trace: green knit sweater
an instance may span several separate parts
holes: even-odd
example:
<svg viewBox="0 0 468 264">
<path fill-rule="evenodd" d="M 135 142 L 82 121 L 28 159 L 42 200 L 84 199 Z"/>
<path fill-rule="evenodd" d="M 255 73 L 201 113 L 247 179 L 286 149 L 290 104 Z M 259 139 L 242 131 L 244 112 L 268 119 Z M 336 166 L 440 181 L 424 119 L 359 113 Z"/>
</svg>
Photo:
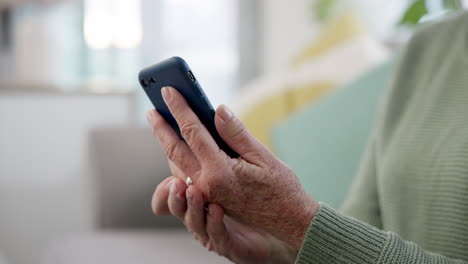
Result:
<svg viewBox="0 0 468 264">
<path fill-rule="evenodd" d="M 373 135 L 361 169 L 341 213 L 322 203 L 307 232 L 296 263 L 468 263 L 468 14 L 461 14 L 442 22 L 426 26 L 417 33 L 404 51 L 390 88 L 381 105 Z"/>
</svg>

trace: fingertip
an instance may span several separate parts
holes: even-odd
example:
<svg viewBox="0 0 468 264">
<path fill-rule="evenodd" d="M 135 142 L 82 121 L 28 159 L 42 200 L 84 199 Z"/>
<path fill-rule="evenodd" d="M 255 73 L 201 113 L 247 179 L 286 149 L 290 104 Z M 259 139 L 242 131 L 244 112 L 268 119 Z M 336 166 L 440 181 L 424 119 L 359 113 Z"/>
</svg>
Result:
<svg viewBox="0 0 468 264">
<path fill-rule="evenodd" d="M 157 201 L 153 200 L 152 205 L 152 211 L 154 215 L 159 216 L 163 216 L 169 214 L 169 211 L 167 206 L 162 206 L 160 201 Z"/>
<path fill-rule="evenodd" d="M 221 124 L 225 124 L 233 119 L 235 116 L 233 113 L 226 105 L 222 104 L 217 108 L 216 115 L 217 119 L 218 118 L 221 123 Z"/>
<path fill-rule="evenodd" d="M 168 86 L 166 86 L 162 88 L 161 91 L 163 98 L 166 103 L 167 104 L 171 104 L 172 100 L 174 99 L 178 100 L 178 98 L 177 98 L 180 94 L 174 87 Z M 175 103 L 174 101 L 173 103 Z"/>
<path fill-rule="evenodd" d="M 173 176 L 167 178 L 156 187 L 151 200 L 151 204 L 152 212 L 156 215 L 166 215 L 170 213 L 167 204 L 167 202 L 169 194 L 169 187 L 172 180 L 173 180 Z"/>
<path fill-rule="evenodd" d="M 151 207 L 153 214 L 158 215 L 159 215 L 160 212 L 158 207 L 158 203 L 159 203 L 157 199 L 156 200 L 156 196 L 155 193 L 152 197 L 151 203 Z"/>
<path fill-rule="evenodd" d="M 175 179 L 171 182 L 170 187 L 170 192 L 168 200 L 168 207 L 171 214 L 181 219 L 183 219 L 184 216 L 187 209 L 187 203 L 185 197 L 186 186 L 185 185 L 182 181 L 178 179 Z"/>
<path fill-rule="evenodd" d="M 185 183 L 181 180 L 177 178 L 176 178 L 172 180 L 170 184 L 171 187 L 170 188 L 171 194 L 176 196 L 178 199 L 183 200 L 185 199 L 186 195 L 187 187 Z"/>
<path fill-rule="evenodd" d="M 169 211 L 167 204 L 167 196 L 164 201 L 160 199 L 155 195 L 154 195 L 151 202 L 151 207 L 153 214 L 154 214 L 158 216 L 166 215 L 170 212 Z"/>
</svg>

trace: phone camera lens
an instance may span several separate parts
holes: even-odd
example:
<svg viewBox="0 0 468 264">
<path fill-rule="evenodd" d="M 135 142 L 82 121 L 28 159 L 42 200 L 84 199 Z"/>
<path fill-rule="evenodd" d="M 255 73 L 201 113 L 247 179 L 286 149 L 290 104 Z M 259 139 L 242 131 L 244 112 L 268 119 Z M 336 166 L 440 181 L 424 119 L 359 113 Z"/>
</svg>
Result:
<svg viewBox="0 0 468 264">
<path fill-rule="evenodd" d="M 141 85 L 146 88 L 147 87 L 149 86 L 149 82 L 147 80 L 143 79 L 141 79 L 140 82 Z"/>
<path fill-rule="evenodd" d="M 189 71 L 188 74 L 189 77 L 192 82 L 195 82 L 196 80 L 196 79 L 193 73 L 191 72 L 193 71 Z"/>
</svg>

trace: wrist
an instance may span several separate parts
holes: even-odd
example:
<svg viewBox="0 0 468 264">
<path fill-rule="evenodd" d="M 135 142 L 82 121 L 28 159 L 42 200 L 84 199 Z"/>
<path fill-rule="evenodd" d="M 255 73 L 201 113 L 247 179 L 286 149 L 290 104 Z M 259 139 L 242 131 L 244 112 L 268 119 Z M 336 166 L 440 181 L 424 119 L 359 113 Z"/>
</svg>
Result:
<svg viewBox="0 0 468 264">
<path fill-rule="evenodd" d="M 299 251 L 308 229 L 319 208 L 319 203 L 314 200 L 308 195 L 304 194 L 299 199 L 295 199 L 296 202 L 292 205 L 289 200 L 289 207 L 287 210 L 283 210 L 282 214 L 285 216 L 281 221 L 274 221 L 279 224 L 271 231 L 277 238 L 285 242 L 294 251 L 296 256 Z"/>
<path fill-rule="evenodd" d="M 302 208 L 296 208 L 299 210 L 297 219 L 296 223 L 297 229 L 296 227 L 297 232 L 295 232 L 291 238 L 291 246 L 297 254 L 301 247 L 303 241 L 305 237 L 310 225 L 320 206 L 319 203 L 314 200 L 308 195 L 305 204 Z"/>
</svg>

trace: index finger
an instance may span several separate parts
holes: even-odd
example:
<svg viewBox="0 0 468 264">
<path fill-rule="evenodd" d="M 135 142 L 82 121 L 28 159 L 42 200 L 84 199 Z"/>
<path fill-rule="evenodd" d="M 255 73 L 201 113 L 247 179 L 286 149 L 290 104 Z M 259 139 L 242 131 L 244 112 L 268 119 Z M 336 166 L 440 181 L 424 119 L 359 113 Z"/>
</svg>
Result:
<svg viewBox="0 0 468 264">
<path fill-rule="evenodd" d="M 220 150 L 217 144 L 214 140 L 211 135 L 190 107 L 182 95 L 175 89 L 171 87 L 164 87 L 162 90 L 162 94 L 165 102 L 177 122 L 183 137 L 200 163 L 211 163 L 219 159 L 224 152 Z"/>
<path fill-rule="evenodd" d="M 178 136 L 164 119 L 155 109 L 149 111 L 147 116 L 153 130 L 153 134 L 158 138 L 171 164 L 171 162 L 176 166 L 171 166 L 171 170 L 175 167 L 181 170 L 183 174 L 174 172 L 174 176 L 178 176 L 181 180 L 185 180 L 185 177 L 181 177 L 187 175 L 188 175 L 199 170 L 200 165 L 196 157 L 192 152 L 187 144 L 182 140 Z"/>
</svg>

